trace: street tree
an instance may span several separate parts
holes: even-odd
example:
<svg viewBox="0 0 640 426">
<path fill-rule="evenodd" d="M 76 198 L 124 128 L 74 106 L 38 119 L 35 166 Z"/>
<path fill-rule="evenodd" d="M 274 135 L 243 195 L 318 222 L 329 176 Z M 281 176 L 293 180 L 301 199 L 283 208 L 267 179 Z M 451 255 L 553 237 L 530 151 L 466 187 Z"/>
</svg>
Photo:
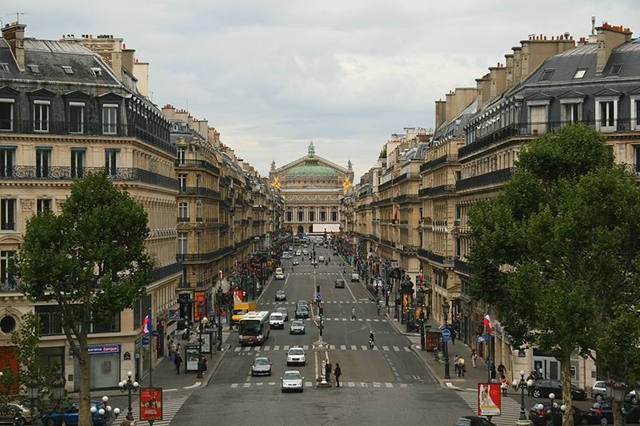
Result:
<svg viewBox="0 0 640 426">
<path fill-rule="evenodd" d="M 73 183 L 69 197 L 62 203 L 60 215 L 54 215 L 50 210 L 37 214 L 28 221 L 22 246 L 16 260 L 17 272 L 21 291 L 35 302 L 56 302 L 60 310 L 62 327 L 73 356 L 78 360 L 80 381 L 79 402 L 79 425 L 90 425 L 89 365 L 88 334 L 92 325 L 110 324 L 123 309 L 132 308 L 143 294 L 145 286 L 151 279 L 153 261 L 147 253 L 144 246 L 148 233 L 146 211 L 128 193 L 115 187 L 103 172 L 91 174 Z"/>
<path fill-rule="evenodd" d="M 473 273 L 471 294 L 494 307 L 503 326 L 513 340 L 514 345 L 533 345 L 560 359 L 564 402 L 568 407 L 563 418 L 563 425 L 572 425 L 570 382 L 570 361 L 572 353 L 578 351 L 585 356 L 597 353 L 596 361 L 607 358 L 608 339 L 604 334 L 623 318 L 630 321 L 628 313 L 639 301 L 638 272 L 640 256 L 640 242 L 636 237 L 640 229 L 640 192 L 634 180 L 622 167 L 614 164 L 612 152 L 606 147 L 602 136 L 582 125 L 573 125 L 537 139 L 521 152 L 514 174 L 499 197 L 479 203 L 470 210 L 472 247 L 468 257 Z M 637 336 L 617 345 L 629 352 L 636 350 Z M 626 372 L 609 370 L 607 374 L 614 380 L 621 381 Z"/>
</svg>

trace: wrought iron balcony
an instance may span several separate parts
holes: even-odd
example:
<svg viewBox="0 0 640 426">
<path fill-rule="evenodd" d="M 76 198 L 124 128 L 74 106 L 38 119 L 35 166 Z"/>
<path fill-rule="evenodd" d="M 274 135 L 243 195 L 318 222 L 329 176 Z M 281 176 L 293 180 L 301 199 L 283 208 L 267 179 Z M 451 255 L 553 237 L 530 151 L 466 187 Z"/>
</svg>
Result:
<svg viewBox="0 0 640 426">
<path fill-rule="evenodd" d="M 509 180 L 515 170 L 512 168 L 507 168 L 467 178 L 456 181 L 456 191 L 459 191 L 477 188 L 487 186 L 501 184 Z"/>
<path fill-rule="evenodd" d="M 206 161 L 202 160 L 182 160 L 175 160 L 173 165 L 177 168 L 184 169 L 202 169 L 210 171 L 214 174 L 220 174 L 220 169 L 216 166 Z"/>
<path fill-rule="evenodd" d="M 420 172 L 423 173 L 427 171 L 435 168 L 439 166 L 448 162 L 457 161 L 457 155 L 453 154 L 446 154 L 442 156 L 424 163 L 420 167 Z"/>
<path fill-rule="evenodd" d="M 188 186 L 186 187 L 179 188 L 180 195 L 185 196 L 202 196 L 214 198 L 219 200 L 220 192 L 213 189 L 202 187 L 194 187 Z"/>
<path fill-rule="evenodd" d="M 435 187 L 425 188 L 419 190 L 419 196 L 422 197 L 437 197 L 435 196 L 454 194 L 456 189 L 456 185 L 440 185 Z"/>
<path fill-rule="evenodd" d="M 455 258 L 454 265 L 456 273 L 457 272 L 462 273 L 469 276 L 473 275 L 472 269 L 468 263 L 458 258 Z"/>
</svg>

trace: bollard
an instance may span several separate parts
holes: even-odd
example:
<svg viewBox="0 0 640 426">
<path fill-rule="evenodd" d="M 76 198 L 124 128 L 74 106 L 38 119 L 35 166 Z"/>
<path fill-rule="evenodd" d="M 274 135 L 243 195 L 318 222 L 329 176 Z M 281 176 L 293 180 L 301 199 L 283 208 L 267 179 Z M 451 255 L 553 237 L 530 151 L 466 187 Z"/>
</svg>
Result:
<svg viewBox="0 0 640 426">
<path fill-rule="evenodd" d="M 320 384 L 323 385 L 327 385 L 326 376 L 324 372 L 325 372 L 326 366 L 326 361 L 324 360 L 322 360 L 321 368 L 320 373 L 321 377 L 321 381 Z"/>
</svg>

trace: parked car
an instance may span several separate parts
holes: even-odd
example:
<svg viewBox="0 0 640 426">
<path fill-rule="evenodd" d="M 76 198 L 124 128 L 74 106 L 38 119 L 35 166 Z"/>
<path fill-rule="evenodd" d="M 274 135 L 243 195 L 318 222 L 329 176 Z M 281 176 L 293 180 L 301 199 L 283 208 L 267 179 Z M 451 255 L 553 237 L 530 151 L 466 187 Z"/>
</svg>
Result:
<svg viewBox="0 0 640 426">
<path fill-rule="evenodd" d="M 287 366 L 294 364 L 299 364 L 306 365 L 306 356 L 305 352 L 303 348 L 298 346 L 296 346 L 289 349 L 287 353 Z"/>
<path fill-rule="evenodd" d="M 278 307 L 276 310 L 276 312 L 280 312 L 283 316 L 285 322 L 289 321 L 289 313 L 287 308 L 283 307 Z"/>
<path fill-rule="evenodd" d="M 284 318 L 281 312 L 274 312 L 269 315 L 269 324 L 270 328 L 284 328 Z"/>
<path fill-rule="evenodd" d="M 551 411 L 551 402 L 538 403 L 531 407 L 529 414 L 529 419 L 533 425 L 542 425 L 546 426 L 551 425 L 558 426 L 562 426 L 562 419 L 563 413 L 560 408 L 563 402 L 557 401 L 557 406 L 554 412 Z M 574 425 L 584 425 L 589 424 L 586 416 L 586 412 L 572 405 L 573 413 Z"/>
<path fill-rule="evenodd" d="M 281 380 L 281 388 L 282 392 L 286 392 L 295 391 L 303 392 L 304 388 L 304 378 L 298 370 L 286 370 Z"/>
<path fill-rule="evenodd" d="M 296 259 L 295 258 L 292 262 L 292 265 L 296 266 L 299 265 L 299 261 Z"/>
<path fill-rule="evenodd" d="M 309 311 L 307 307 L 303 306 L 298 306 L 295 311 L 295 318 L 298 319 L 305 319 L 309 318 Z"/>
<path fill-rule="evenodd" d="M 48 426 L 77 426 L 79 422 L 79 404 L 75 402 L 71 404 L 64 406 L 56 411 L 43 413 L 41 416 L 42 423 Z M 91 417 L 93 426 L 103 426 L 112 425 L 114 418 L 113 411 L 109 411 L 107 415 L 102 416 L 98 413 L 103 403 L 91 401 L 90 406 L 95 408 L 95 412 L 92 412 Z"/>
<path fill-rule="evenodd" d="M 491 422 L 487 419 L 483 417 L 475 416 L 465 416 L 457 419 L 454 426 L 496 426 L 495 423 Z"/>
<path fill-rule="evenodd" d="M 0 424 L 8 424 L 16 426 L 20 426 L 31 423 L 33 419 L 30 409 L 19 403 L 10 402 L 5 404 L 0 404 Z"/>
<path fill-rule="evenodd" d="M 595 381 L 593 385 L 591 391 L 591 396 L 593 399 L 597 399 L 598 394 L 604 398 L 605 398 L 607 393 L 606 388 L 606 381 Z"/>
<path fill-rule="evenodd" d="M 344 279 L 341 279 L 339 278 L 335 280 L 334 287 L 337 288 L 345 288 L 346 283 Z"/>
<path fill-rule="evenodd" d="M 319 255 L 318 258 L 318 262 L 323 263 L 325 262 L 325 257 L 321 255 Z"/>
<path fill-rule="evenodd" d="M 281 289 L 278 289 L 275 294 L 275 300 L 278 301 L 286 301 L 286 294 L 285 290 Z"/>
<path fill-rule="evenodd" d="M 267 375 L 271 376 L 271 370 L 272 364 L 269 358 L 260 356 L 255 358 L 251 365 L 251 376 Z"/>
<path fill-rule="evenodd" d="M 562 395 L 562 384 L 559 380 L 547 379 L 539 379 L 534 382 L 533 387 L 532 393 L 533 397 L 538 398 L 548 398 L 549 394 L 553 393 L 556 395 Z M 585 400 L 587 396 L 586 392 L 572 385 L 571 388 L 572 400 Z"/>
<path fill-rule="evenodd" d="M 305 326 L 303 321 L 299 320 L 293 320 L 290 326 L 290 334 L 306 334 Z"/>
<path fill-rule="evenodd" d="M 358 273 L 352 273 L 351 276 L 351 282 L 358 282 L 360 281 L 360 277 Z"/>
</svg>

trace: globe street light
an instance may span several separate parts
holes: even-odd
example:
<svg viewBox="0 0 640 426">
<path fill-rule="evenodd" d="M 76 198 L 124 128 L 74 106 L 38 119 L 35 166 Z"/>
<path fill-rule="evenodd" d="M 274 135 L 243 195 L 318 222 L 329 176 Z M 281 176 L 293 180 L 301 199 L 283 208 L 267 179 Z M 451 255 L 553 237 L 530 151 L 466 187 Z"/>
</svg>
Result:
<svg viewBox="0 0 640 426">
<path fill-rule="evenodd" d="M 127 380 L 119 382 L 119 387 L 122 392 L 128 392 L 128 412 L 126 418 L 128 420 L 134 420 L 132 412 L 132 392 L 137 392 L 140 386 L 138 382 L 132 380 L 132 372 L 128 370 L 127 375 Z"/>
<path fill-rule="evenodd" d="M 534 383 L 532 379 L 525 381 L 524 376 L 525 373 L 522 369 L 520 372 L 520 380 L 513 380 L 513 385 L 516 389 L 521 391 L 521 400 L 520 415 L 519 420 L 527 420 L 525 409 L 525 405 L 524 392 L 526 388 L 533 386 Z"/>
</svg>

